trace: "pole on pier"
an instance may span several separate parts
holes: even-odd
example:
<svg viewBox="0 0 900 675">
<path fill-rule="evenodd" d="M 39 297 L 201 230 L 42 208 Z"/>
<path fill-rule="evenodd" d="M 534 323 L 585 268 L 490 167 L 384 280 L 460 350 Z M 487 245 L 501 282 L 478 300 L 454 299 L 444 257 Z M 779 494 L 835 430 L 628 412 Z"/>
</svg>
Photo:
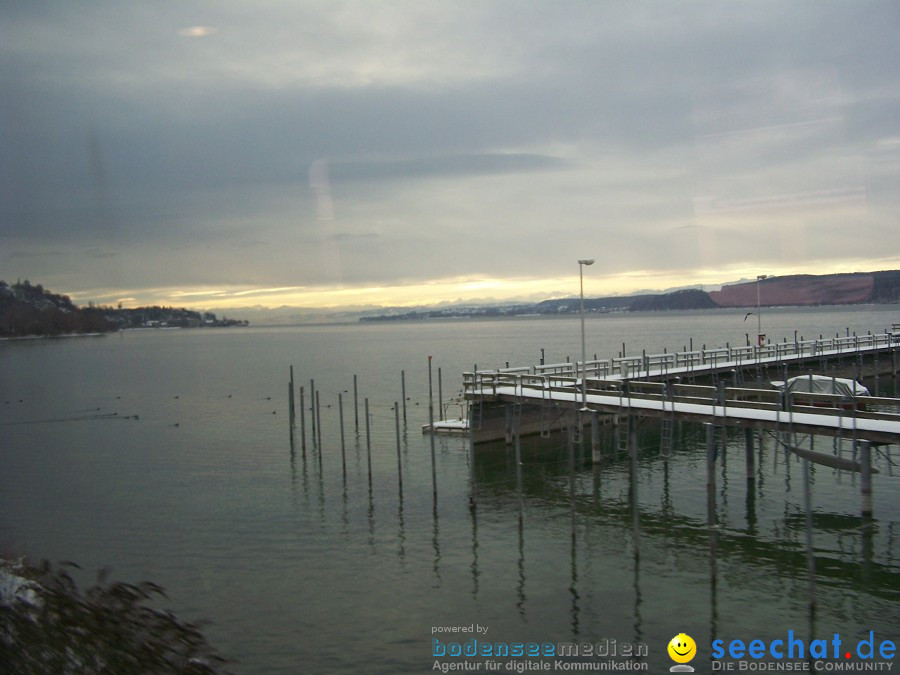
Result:
<svg viewBox="0 0 900 675">
<path fill-rule="evenodd" d="M 403 416 L 404 428 L 407 424 L 406 383 L 405 382 L 405 370 L 401 370 L 401 387 L 403 412 Z"/>
<path fill-rule="evenodd" d="M 430 439 L 430 444 L 432 468 L 433 490 L 434 502 L 436 506 L 437 498 L 437 488 L 436 469 L 435 446 L 434 412 L 432 378 L 432 356 L 428 355 L 428 362 L 429 388 L 429 409 Z"/>
<path fill-rule="evenodd" d="M 868 441 L 861 441 L 859 445 L 860 451 L 861 478 L 862 518 L 871 518 L 873 513 L 872 490 L 871 443 Z"/>
</svg>

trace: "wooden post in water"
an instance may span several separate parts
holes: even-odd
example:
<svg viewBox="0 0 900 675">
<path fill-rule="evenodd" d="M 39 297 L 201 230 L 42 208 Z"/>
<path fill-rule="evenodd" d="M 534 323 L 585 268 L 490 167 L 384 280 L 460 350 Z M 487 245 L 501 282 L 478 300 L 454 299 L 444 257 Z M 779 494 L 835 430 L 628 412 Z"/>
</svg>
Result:
<svg viewBox="0 0 900 675">
<path fill-rule="evenodd" d="M 294 392 L 293 383 L 289 381 L 288 388 L 288 395 L 289 417 L 289 428 L 291 439 L 294 435 Z"/>
<path fill-rule="evenodd" d="M 320 401 L 320 393 L 318 389 L 315 393 L 315 412 L 317 428 L 317 437 L 319 453 L 321 458 L 322 446 L 322 442 L 321 437 L 322 431 Z"/>
<path fill-rule="evenodd" d="M 355 373 L 353 376 L 353 385 L 354 407 L 354 412 L 355 432 L 358 437 L 359 433 L 358 405 L 358 387 L 357 376 Z"/>
<path fill-rule="evenodd" d="M 367 461 L 368 469 L 368 477 L 370 489 L 371 491 L 372 479 L 371 443 L 370 435 L 369 400 L 365 397 L 364 404 L 366 436 Z"/>
<path fill-rule="evenodd" d="M 400 493 L 402 499 L 402 474 L 401 451 L 400 431 L 399 412 L 399 404 L 395 401 L 394 409 L 395 413 L 396 438 L 398 467 L 398 480 Z"/>
<path fill-rule="evenodd" d="M 291 434 L 293 434 L 295 423 L 295 416 L 294 393 L 295 389 L 294 382 L 293 364 L 290 368 L 289 397 L 289 420 L 291 428 Z"/>
<path fill-rule="evenodd" d="M 512 409 L 510 404 L 506 404 L 504 408 L 505 413 L 504 432 L 504 440 L 506 445 L 512 445 Z"/>
<path fill-rule="evenodd" d="M 437 502 L 436 460 L 435 453 L 435 440 L 434 415 L 432 377 L 432 356 L 428 355 L 428 362 L 429 388 L 429 413 L 430 435 L 430 444 L 432 468 L 433 490 L 433 496 L 435 507 Z"/>
<path fill-rule="evenodd" d="M 301 440 L 301 446 L 304 457 L 306 450 L 306 437 L 304 399 L 304 387 L 301 385 L 299 389 L 300 403 L 300 418 Z"/>
<path fill-rule="evenodd" d="M 344 422 L 342 398 L 342 393 L 338 393 L 339 420 L 341 445 L 342 461 L 342 467 L 344 479 L 346 480 L 346 460 L 345 445 Z"/>
<path fill-rule="evenodd" d="M 441 369 L 439 366 L 437 371 L 438 377 L 438 391 L 439 403 L 438 414 L 441 419 L 445 418 L 444 417 L 444 411 L 442 393 L 442 376 Z"/>
<path fill-rule="evenodd" d="M 403 415 L 403 419 L 404 427 L 406 427 L 407 423 L 406 386 L 405 381 L 405 370 L 401 370 L 401 391 L 402 397 Z"/>
<path fill-rule="evenodd" d="M 310 402 L 311 424 L 311 439 L 314 446 L 317 446 L 317 423 L 315 411 L 317 397 L 313 378 L 310 381 Z"/>
</svg>

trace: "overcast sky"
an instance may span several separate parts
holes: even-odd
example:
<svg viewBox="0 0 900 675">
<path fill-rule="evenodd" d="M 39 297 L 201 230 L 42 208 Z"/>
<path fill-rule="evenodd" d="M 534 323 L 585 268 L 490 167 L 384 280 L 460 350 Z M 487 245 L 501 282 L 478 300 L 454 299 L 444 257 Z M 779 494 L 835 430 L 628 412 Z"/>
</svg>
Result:
<svg viewBox="0 0 900 675">
<path fill-rule="evenodd" d="M 888 1 L 608 2 L 580 0 L 237 1 L 96 0 L 80 2 L 4 1 L 0 15 L 0 280 L 28 279 L 83 302 L 193 306 L 406 304 L 578 294 L 578 258 L 598 259 L 585 273 L 585 290 L 592 295 L 721 282 L 763 273 L 869 271 L 900 266 L 900 2 Z"/>
</svg>

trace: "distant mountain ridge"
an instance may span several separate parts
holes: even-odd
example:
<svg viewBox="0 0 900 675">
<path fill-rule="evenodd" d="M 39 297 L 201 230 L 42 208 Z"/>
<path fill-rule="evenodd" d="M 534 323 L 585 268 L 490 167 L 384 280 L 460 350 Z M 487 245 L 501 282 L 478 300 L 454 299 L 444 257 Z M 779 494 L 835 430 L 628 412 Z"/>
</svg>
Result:
<svg viewBox="0 0 900 675">
<path fill-rule="evenodd" d="M 757 306 L 757 289 L 761 306 L 800 306 L 872 303 L 891 304 L 900 302 L 900 269 L 866 273 L 847 273 L 820 275 L 788 275 L 726 285 L 719 290 L 708 292 L 696 289 L 684 289 L 667 293 L 604 297 L 583 299 L 586 313 L 681 310 L 750 307 Z M 580 297 L 570 297 L 542 301 L 537 303 L 525 303 L 471 307 L 445 307 L 437 309 L 423 309 L 364 317 L 359 321 L 381 321 L 450 318 L 519 316 L 528 314 L 547 315 L 574 314 L 580 312 Z"/>
</svg>

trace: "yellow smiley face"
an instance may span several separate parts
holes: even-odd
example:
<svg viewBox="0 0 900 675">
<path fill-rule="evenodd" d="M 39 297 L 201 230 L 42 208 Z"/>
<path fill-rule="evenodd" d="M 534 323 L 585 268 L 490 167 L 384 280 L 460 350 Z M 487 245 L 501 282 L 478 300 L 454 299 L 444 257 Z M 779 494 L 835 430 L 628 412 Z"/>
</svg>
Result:
<svg viewBox="0 0 900 675">
<path fill-rule="evenodd" d="M 689 662 L 696 654 L 696 645 L 694 640 L 689 636 L 683 633 L 679 633 L 678 635 L 672 638 L 668 645 L 668 653 L 671 659 L 677 663 L 683 664 Z"/>
</svg>

